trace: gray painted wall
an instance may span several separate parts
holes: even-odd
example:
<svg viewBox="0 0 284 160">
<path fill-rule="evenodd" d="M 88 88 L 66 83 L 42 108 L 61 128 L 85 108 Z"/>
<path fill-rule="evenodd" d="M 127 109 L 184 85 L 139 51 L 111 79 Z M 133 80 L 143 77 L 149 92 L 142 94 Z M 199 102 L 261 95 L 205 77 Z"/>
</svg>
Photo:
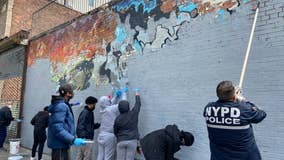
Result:
<svg viewBox="0 0 284 160">
<path fill-rule="evenodd" d="M 4 52 L 0 54 L 0 80 L 16 77 L 21 77 L 23 73 L 24 64 L 25 56 L 25 48 L 23 47 L 16 47 L 12 49 Z"/>
<path fill-rule="evenodd" d="M 142 106 L 139 125 L 141 137 L 152 131 L 163 127 L 168 124 L 176 123 L 181 129 L 192 131 L 196 138 L 194 146 L 190 148 L 184 148 L 177 154 L 177 158 L 194 160 L 201 159 L 209 159 L 210 153 L 205 122 L 202 116 L 203 108 L 208 102 L 216 100 L 215 89 L 219 81 L 227 79 L 238 85 L 238 82 L 252 24 L 253 12 L 250 12 L 248 7 L 238 8 L 237 12 L 222 21 L 214 19 L 212 14 L 192 20 L 181 27 L 179 34 L 180 40 L 169 42 L 164 48 L 158 49 L 145 50 L 143 55 L 131 56 L 128 60 L 128 79 L 132 88 L 138 86 L 141 90 Z M 284 71 L 284 11 L 283 0 L 273 0 L 262 2 L 253 44 L 243 87 L 245 97 L 254 102 L 268 113 L 267 118 L 261 123 L 254 126 L 256 140 L 264 160 L 284 159 L 284 126 L 283 109 L 284 83 L 283 79 Z M 22 127 L 23 145 L 28 147 L 32 146 L 32 129 L 29 122 L 33 115 L 45 105 L 49 104 L 50 96 L 54 92 L 56 85 L 51 80 L 48 60 L 38 60 L 32 67 L 28 68 L 26 89 L 24 103 L 24 113 L 25 119 Z M 87 95 L 101 96 L 110 92 L 110 86 L 91 86 L 86 90 L 76 93 L 75 99 L 82 102 Z M 75 108 L 76 118 L 81 108 Z M 130 100 L 133 105 L 133 94 Z"/>
</svg>

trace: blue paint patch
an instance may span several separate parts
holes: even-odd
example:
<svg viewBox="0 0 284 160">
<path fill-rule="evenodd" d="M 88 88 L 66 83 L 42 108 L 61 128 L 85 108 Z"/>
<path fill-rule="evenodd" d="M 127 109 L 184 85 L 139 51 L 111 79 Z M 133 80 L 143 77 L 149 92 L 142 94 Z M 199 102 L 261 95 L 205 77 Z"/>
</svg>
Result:
<svg viewBox="0 0 284 160">
<path fill-rule="evenodd" d="M 135 50 L 140 53 L 142 53 L 142 48 L 140 44 L 137 40 L 135 40 L 134 45 Z"/>
<path fill-rule="evenodd" d="M 121 45 L 120 50 L 122 53 L 126 53 L 126 48 L 128 44 L 126 43 L 125 43 Z"/>
<path fill-rule="evenodd" d="M 223 22 L 225 18 L 225 10 L 220 10 L 219 9 L 218 14 L 220 17 Z"/>
<path fill-rule="evenodd" d="M 124 40 L 125 39 L 127 38 L 127 35 L 125 27 L 116 27 L 115 36 L 116 34 L 116 41 L 120 43 L 122 43 Z"/>
<path fill-rule="evenodd" d="M 177 24 L 179 25 L 185 21 L 190 21 L 190 16 L 186 13 L 180 13 L 177 18 L 177 22 L 178 20 Z"/>
<path fill-rule="evenodd" d="M 190 12 L 197 8 L 199 6 L 197 4 L 191 3 L 187 3 L 189 4 L 179 5 L 178 7 L 180 12 Z"/>
<path fill-rule="evenodd" d="M 249 0 L 243 0 L 244 3 L 249 3 L 251 1 Z"/>
<path fill-rule="evenodd" d="M 132 6 L 134 6 L 136 12 L 138 12 L 139 6 L 142 5 L 143 7 L 143 13 L 147 12 L 148 13 L 154 9 L 156 8 L 157 1 L 155 0 L 149 0 L 146 4 L 144 0 L 135 0 L 137 1 L 131 0 L 127 0 L 120 2 L 120 3 L 113 7 L 114 8 L 118 11 L 127 10 Z"/>
</svg>

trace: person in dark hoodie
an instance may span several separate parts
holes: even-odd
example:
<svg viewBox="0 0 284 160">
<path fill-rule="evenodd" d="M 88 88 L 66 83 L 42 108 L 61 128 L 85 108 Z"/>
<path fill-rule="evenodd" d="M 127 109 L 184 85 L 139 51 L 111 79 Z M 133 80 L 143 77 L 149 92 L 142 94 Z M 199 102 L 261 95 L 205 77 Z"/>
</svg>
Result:
<svg viewBox="0 0 284 160">
<path fill-rule="evenodd" d="M 134 160 L 137 145 L 137 141 L 139 137 L 138 128 L 138 117 L 140 110 L 141 104 L 140 97 L 138 93 L 138 89 L 135 89 L 135 97 L 136 101 L 134 106 L 132 110 L 130 110 L 129 106 L 129 102 L 125 100 L 121 100 L 119 103 L 118 107 L 120 114 L 120 115 L 116 117 L 114 124 L 114 133 L 117 139 L 117 160 Z"/>
<path fill-rule="evenodd" d="M 9 103 L 10 104 L 6 104 L 8 105 L 3 107 L 0 109 L 0 151 L 7 151 L 4 147 L 4 145 L 3 147 L 7 134 L 7 128 L 14 119 L 14 117 L 12 115 L 11 109 L 12 105 Z"/>
<path fill-rule="evenodd" d="M 32 149 L 32 155 L 31 160 L 35 160 L 35 156 L 37 148 L 39 145 L 38 152 L 38 160 L 41 160 L 44 147 L 45 142 L 47 138 L 46 133 L 46 129 L 48 126 L 48 120 L 49 116 L 48 111 L 48 106 L 44 107 L 43 111 L 40 111 L 32 118 L 31 123 L 34 127 L 34 141 Z"/>
<path fill-rule="evenodd" d="M 75 137 L 75 129 L 74 118 L 73 114 L 72 109 L 69 103 L 69 100 L 73 98 L 74 94 L 72 85 L 68 84 L 65 84 L 59 87 L 59 96 L 52 96 L 51 104 L 48 109 L 48 110 L 50 114 L 49 118 L 48 131 L 48 147 L 52 149 L 52 154 L 51 152 L 52 160 L 69 160 L 68 152 L 71 145 L 81 146 L 86 144 L 86 141 L 84 139 Z"/>
<path fill-rule="evenodd" d="M 77 135 L 77 137 L 86 139 L 92 141 L 94 137 L 94 130 L 99 128 L 100 126 L 100 124 L 98 123 L 94 123 L 94 116 L 93 112 L 95 109 L 96 103 L 98 102 L 97 98 L 90 96 L 86 98 L 85 103 L 86 105 L 84 109 L 80 114 L 78 120 L 76 131 Z M 84 146 L 80 146 L 79 151 L 78 151 L 76 160 L 91 160 L 92 158 L 93 147 L 93 143 L 88 143 L 88 144 Z"/>
<path fill-rule="evenodd" d="M 266 113 L 258 108 L 252 103 L 245 100 L 246 99 L 236 92 L 232 82 L 230 81 L 223 81 L 218 84 L 216 89 L 217 95 L 219 99 L 215 102 L 208 103 L 204 110 L 204 116 L 206 120 L 208 133 L 210 142 L 211 160 L 261 160 L 261 156 L 255 140 L 253 132 L 252 123 L 259 123 L 266 117 Z"/>
<path fill-rule="evenodd" d="M 167 125 L 164 129 L 160 129 L 152 132 L 148 134 L 143 138 L 140 141 L 142 149 L 142 151 L 146 160 L 176 160 L 178 159 L 174 158 L 174 154 L 180 150 L 180 146 L 184 145 L 185 146 L 191 146 L 194 142 L 194 137 L 191 133 L 182 131 L 180 131 L 176 125 Z"/>
</svg>

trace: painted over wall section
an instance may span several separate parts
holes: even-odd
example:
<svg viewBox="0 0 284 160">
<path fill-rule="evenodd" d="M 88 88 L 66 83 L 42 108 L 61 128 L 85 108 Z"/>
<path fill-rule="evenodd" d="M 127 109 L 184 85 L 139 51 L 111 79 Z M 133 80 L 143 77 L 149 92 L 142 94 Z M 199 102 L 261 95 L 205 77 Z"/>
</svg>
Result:
<svg viewBox="0 0 284 160">
<path fill-rule="evenodd" d="M 159 0 L 146 1 L 140 0 L 133 1 L 125 0 L 117 3 L 104 10 L 99 9 L 41 37 L 32 40 L 29 47 L 27 77 L 24 105 L 24 117 L 30 117 L 24 120 L 22 129 L 23 145 L 31 147 L 31 126 L 29 122 L 33 115 L 44 106 L 49 104 L 51 94 L 55 93 L 57 85 L 68 82 L 76 86 L 75 99 L 83 102 L 85 97 L 93 95 L 98 97 L 110 93 L 112 87 L 118 88 L 121 82 L 128 81 L 131 87 L 141 87 L 142 105 L 139 126 L 141 136 L 172 123 L 178 124 L 181 129 L 193 132 L 197 140 L 192 148 L 183 148 L 176 156 L 181 159 L 209 159 L 210 154 L 205 121 L 202 116 L 203 108 L 208 102 L 216 100 L 215 88 L 219 81 L 226 79 L 232 80 L 237 84 L 239 78 L 253 18 L 256 1 L 251 2 L 247 0 L 240 1 L 228 0 L 211 1 Z M 268 112 L 268 118 L 261 124 L 254 126 L 257 141 L 264 159 L 269 160 L 283 158 L 284 131 L 282 114 L 284 110 L 281 104 L 283 103 L 284 87 L 282 79 L 284 74 L 283 49 L 284 31 L 283 4 L 281 0 L 265 1 L 260 2 L 260 12 L 253 45 L 244 84 L 244 95 Z M 75 119 L 82 108 L 75 109 Z M 99 120 L 97 107 L 96 114 L 97 122 Z M 132 94 L 129 101 L 133 102 Z"/>
</svg>

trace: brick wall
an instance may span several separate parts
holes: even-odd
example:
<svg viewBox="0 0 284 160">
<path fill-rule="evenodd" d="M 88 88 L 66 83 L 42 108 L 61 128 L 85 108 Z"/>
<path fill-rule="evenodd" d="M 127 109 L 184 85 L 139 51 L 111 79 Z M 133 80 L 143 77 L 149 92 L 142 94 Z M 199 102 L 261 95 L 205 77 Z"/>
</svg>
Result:
<svg viewBox="0 0 284 160">
<path fill-rule="evenodd" d="M 81 15 L 81 13 L 74 10 L 68 8 L 60 4 L 56 3 L 50 3 L 50 4 L 44 7 L 33 14 L 32 19 L 32 31 L 31 36 L 32 36 L 36 35 L 63 23 Z"/>
<path fill-rule="evenodd" d="M 57 3 L 54 3 L 47 0 L 14 0 L 13 10 L 11 31 L 10 35 L 14 34 L 21 30 L 25 30 L 33 33 L 29 36 L 33 36 L 56 26 L 63 23 L 80 15 L 80 13 L 76 11 L 72 10 Z"/>
<path fill-rule="evenodd" d="M 20 112 L 20 107 L 22 104 L 22 100 L 23 78 L 23 72 L 25 57 L 25 49 L 22 45 L 21 47 L 16 47 L 8 51 L 6 51 L 0 54 L 0 103 L 0 107 L 7 105 L 7 102 L 12 102 L 12 113 L 14 118 L 19 118 Z M 7 140 L 10 138 L 15 138 L 18 134 L 18 124 L 14 120 L 9 127 L 8 130 L 8 136 Z"/>
<path fill-rule="evenodd" d="M 0 3 L 0 39 L 4 37 L 5 37 L 6 22 L 7 14 L 8 0 L 1 0 Z"/>
<path fill-rule="evenodd" d="M 148 4 L 143 4 L 145 11 L 141 10 L 141 1 L 125 1 L 113 7 L 113 12 L 107 10 L 83 16 L 77 21 L 64 26 L 32 41 L 29 55 L 33 61 L 27 70 L 27 78 L 24 102 L 24 120 L 22 130 L 23 145 L 28 147 L 32 146 L 32 127 L 29 122 L 33 115 L 45 105 L 50 104 L 50 95 L 55 93 L 56 86 L 64 80 L 79 86 L 83 83 L 88 87 L 76 89 L 74 100 L 83 102 L 87 96 L 92 95 L 99 97 L 110 93 L 112 86 L 108 83 L 109 78 L 115 85 L 117 78 L 122 74 L 122 81 L 129 81 L 131 89 L 129 99 L 132 105 L 134 97 L 132 91 L 132 87 L 139 87 L 141 91 L 142 105 L 139 121 L 139 129 L 141 137 L 154 130 L 165 127 L 165 125 L 175 123 L 182 129 L 190 131 L 196 136 L 194 147 L 183 147 L 176 157 L 180 159 L 205 160 L 209 159 L 210 155 L 208 138 L 205 121 L 202 115 L 204 106 L 210 101 L 216 101 L 215 89 L 217 84 L 222 80 L 228 79 L 238 84 L 254 14 L 249 4 L 238 7 L 230 14 L 226 12 L 209 12 L 194 18 L 190 18 L 178 26 L 176 22 L 183 18 L 176 16 L 177 11 L 170 12 L 176 1 L 170 0 L 163 2 L 161 8 Z M 280 159 L 284 157 L 283 150 L 284 144 L 283 105 L 284 88 L 283 84 L 284 66 L 283 59 L 284 41 L 284 33 L 283 0 L 263 0 L 261 4 L 256 30 L 243 87 L 244 94 L 247 98 L 266 111 L 268 116 L 261 124 L 253 125 L 257 142 L 264 160 Z M 74 112 L 76 121 L 82 108 L 74 106 Z M 95 113 L 96 121 L 100 121 L 97 107 Z M 76 148 L 72 148 L 72 155 L 76 155 Z M 113 16 L 116 23 L 105 23 L 113 21 Z M 97 148 L 95 148 L 94 157 L 96 157 Z M 158 14 L 151 15 L 151 11 Z M 179 6 L 180 10 L 185 9 Z"/>
<path fill-rule="evenodd" d="M 37 10 L 49 3 L 47 0 L 14 0 L 13 10 L 12 15 L 12 23 L 11 28 L 10 35 L 12 35 L 22 30 L 30 31 L 32 24 L 32 14 Z"/>
</svg>

